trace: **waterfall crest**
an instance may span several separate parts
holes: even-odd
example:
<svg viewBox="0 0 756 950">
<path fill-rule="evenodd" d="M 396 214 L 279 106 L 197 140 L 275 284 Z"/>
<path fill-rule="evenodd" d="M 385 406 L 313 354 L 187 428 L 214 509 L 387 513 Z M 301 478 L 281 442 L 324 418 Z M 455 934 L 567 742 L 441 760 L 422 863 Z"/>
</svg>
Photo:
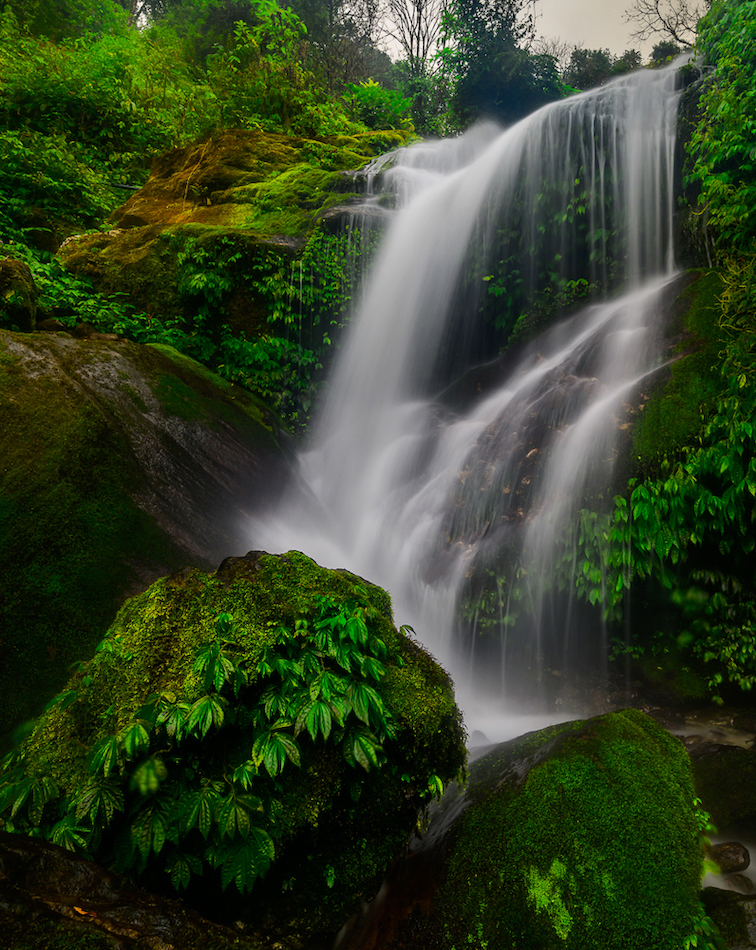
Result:
<svg viewBox="0 0 756 950">
<path fill-rule="evenodd" d="M 310 448 L 299 457 L 299 480 L 276 513 L 257 530 L 254 545 L 271 550 L 299 549 L 326 565 L 351 569 L 390 590 L 398 622 L 412 624 L 419 638 L 451 671 L 464 698 L 466 668 L 498 697 L 507 696 L 527 668 L 536 681 L 548 637 L 551 657 L 567 656 L 577 637 L 567 606 L 556 623 L 547 619 L 541 580 L 551 572 L 556 541 L 586 495 L 609 486 L 623 404 L 659 363 L 657 317 L 664 290 L 673 278 L 674 147 L 677 107 L 676 70 L 640 72 L 544 108 L 503 132 L 482 125 L 459 139 L 404 148 L 378 163 L 372 173 L 397 204 L 339 357 Z M 480 329 L 478 288 L 495 279 L 494 293 L 531 303 L 546 280 L 559 287 L 583 277 L 604 287 L 607 299 L 558 324 L 525 346 L 496 388 L 460 408 L 437 398 L 474 361 Z M 466 621 L 460 619 L 460 600 L 485 575 L 499 596 L 486 606 L 489 640 L 480 664 L 475 598 L 466 596 Z M 526 600 L 514 624 L 505 574 L 524 565 Z"/>
</svg>

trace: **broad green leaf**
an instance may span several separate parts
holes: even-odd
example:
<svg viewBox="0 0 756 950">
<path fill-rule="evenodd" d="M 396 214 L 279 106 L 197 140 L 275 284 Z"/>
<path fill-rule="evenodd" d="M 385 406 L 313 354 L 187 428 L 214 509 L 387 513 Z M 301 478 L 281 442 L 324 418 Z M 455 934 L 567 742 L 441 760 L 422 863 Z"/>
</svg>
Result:
<svg viewBox="0 0 756 950">
<path fill-rule="evenodd" d="M 185 702 L 177 702 L 175 700 L 171 703 L 165 701 L 157 717 L 157 721 L 158 725 L 163 725 L 168 736 L 175 739 L 179 743 L 184 736 L 186 729 L 186 725 L 191 706 Z"/>
<path fill-rule="evenodd" d="M 78 849 L 86 850 L 88 838 L 91 833 L 88 829 L 76 825 L 74 813 L 70 812 L 52 827 L 49 840 L 54 844 L 67 850 L 74 852 Z"/>
<path fill-rule="evenodd" d="M 192 874 L 202 875 L 203 871 L 202 861 L 195 856 L 176 851 L 174 855 L 166 863 L 165 868 L 170 876 L 172 884 L 176 890 L 181 890 L 187 887 Z"/>
<path fill-rule="evenodd" d="M 149 749 L 150 741 L 149 733 L 141 721 L 137 721 L 126 727 L 118 734 L 118 741 L 127 758 L 132 759 L 145 752 Z"/>
<path fill-rule="evenodd" d="M 132 842 L 144 859 L 152 852 L 159 853 L 167 840 L 167 830 L 162 810 L 152 799 L 150 804 L 137 813 L 132 822 L 130 830 Z"/>
<path fill-rule="evenodd" d="M 234 770 L 232 778 L 234 782 L 238 782 L 246 792 L 253 784 L 259 773 L 253 761 L 247 760 Z"/>
<path fill-rule="evenodd" d="M 168 772 L 163 759 L 158 755 L 153 755 L 140 764 L 131 777 L 129 785 L 131 790 L 136 790 L 144 796 L 156 793 L 162 782 L 167 778 Z"/>
<path fill-rule="evenodd" d="M 217 809 L 215 818 L 222 837 L 233 837 L 237 835 L 246 836 L 250 828 L 250 820 L 249 811 L 242 798 L 231 793 L 222 799 Z"/>
<path fill-rule="evenodd" d="M 91 772 L 101 773 L 106 779 L 118 761 L 118 740 L 116 736 L 111 736 L 101 739 L 93 748 L 89 767 Z"/>
<path fill-rule="evenodd" d="M 57 786 L 51 778 L 47 776 L 43 776 L 34 781 L 32 788 L 32 801 L 29 807 L 29 815 L 33 824 L 37 825 L 41 824 L 44 808 L 47 803 L 57 798 L 60 794 Z"/>
<path fill-rule="evenodd" d="M 187 730 L 204 738 L 212 727 L 219 729 L 224 721 L 227 703 L 224 698 L 216 694 L 208 694 L 198 699 L 191 707 L 187 721 Z"/>
<path fill-rule="evenodd" d="M 102 828 L 108 825 L 116 812 L 122 811 L 124 807 L 124 796 L 118 779 L 108 779 L 102 776 L 96 776 L 89 781 L 74 799 L 75 813 L 78 820 L 88 818 L 93 826 Z"/>
</svg>

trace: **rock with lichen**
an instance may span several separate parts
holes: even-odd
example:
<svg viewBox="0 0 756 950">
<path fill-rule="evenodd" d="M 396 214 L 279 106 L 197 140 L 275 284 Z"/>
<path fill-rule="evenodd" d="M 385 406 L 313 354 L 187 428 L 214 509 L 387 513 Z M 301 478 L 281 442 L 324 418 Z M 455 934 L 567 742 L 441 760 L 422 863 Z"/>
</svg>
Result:
<svg viewBox="0 0 756 950">
<path fill-rule="evenodd" d="M 153 887 L 184 891 L 190 904 L 216 918 L 238 921 L 265 946 L 302 947 L 317 934 L 334 935 L 352 912 L 375 895 L 385 871 L 413 833 L 419 810 L 465 765 L 464 734 L 448 676 L 419 645 L 394 626 L 388 594 L 353 574 L 321 568 L 298 551 L 279 556 L 255 552 L 225 560 L 213 575 L 189 569 L 162 580 L 125 604 L 90 662 L 82 666 L 13 757 L 0 780 L 0 803 L 7 829 L 30 832 L 86 854 Z"/>
</svg>

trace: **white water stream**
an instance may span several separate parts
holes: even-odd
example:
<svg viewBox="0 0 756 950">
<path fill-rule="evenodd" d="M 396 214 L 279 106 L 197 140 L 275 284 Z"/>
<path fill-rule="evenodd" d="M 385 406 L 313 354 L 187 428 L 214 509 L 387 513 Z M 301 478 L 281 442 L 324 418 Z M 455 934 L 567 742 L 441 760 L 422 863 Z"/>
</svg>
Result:
<svg viewBox="0 0 756 950">
<path fill-rule="evenodd" d="M 299 479 L 274 516 L 256 529 L 253 546 L 272 551 L 301 550 L 323 565 L 346 568 L 390 590 L 397 623 L 411 623 L 421 641 L 451 671 L 470 732 L 478 728 L 493 741 L 537 727 L 547 719 L 512 719 L 511 686 L 542 663 L 544 633 L 566 655 L 581 635 L 567 614 L 546 620 L 538 579 L 548 575 L 557 537 L 587 491 L 609 486 L 621 405 L 660 361 L 656 325 L 664 289 L 673 277 L 673 176 L 677 101 L 675 70 L 641 72 L 543 109 L 504 132 L 483 125 L 460 138 L 403 149 L 376 168 L 385 189 L 396 195 L 397 205 L 336 366 L 310 448 L 299 456 Z M 527 287 L 549 265 L 569 275 L 581 253 L 590 278 L 609 284 L 612 257 L 624 271 L 624 292 L 563 322 L 532 343 L 500 386 L 460 412 L 440 408 L 433 390 L 448 382 L 439 368 L 464 351 L 479 308 L 473 294 L 461 309 L 459 290 L 474 254 L 500 246 L 505 231 L 525 250 L 513 273 Z M 476 617 L 460 631 L 459 599 L 474 570 L 485 571 L 505 546 L 528 571 L 525 619 L 511 626 L 507 590 L 499 589 L 496 651 L 487 646 L 478 662 Z"/>
</svg>

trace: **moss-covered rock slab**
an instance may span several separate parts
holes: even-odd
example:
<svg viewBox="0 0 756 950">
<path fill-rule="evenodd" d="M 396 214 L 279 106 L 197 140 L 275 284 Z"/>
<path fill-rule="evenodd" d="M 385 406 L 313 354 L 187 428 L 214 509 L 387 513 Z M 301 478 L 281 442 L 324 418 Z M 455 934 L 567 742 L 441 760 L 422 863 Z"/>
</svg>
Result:
<svg viewBox="0 0 756 950">
<path fill-rule="evenodd" d="M 214 575 L 190 569 L 162 580 L 125 604 L 92 660 L 83 666 L 7 765 L 0 779 L 0 809 L 9 830 L 31 832 L 129 873 L 151 887 L 186 891 L 188 901 L 208 915 L 245 923 L 245 932 L 269 947 L 301 948 L 319 934 L 332 938 L 361 901 L 373 898 L 384 874 L 414 830 L 419 809 L 462 768 L 465 759 L 464 736 L 448 676 L 420 646 L 394 627 L 388 594 L 350 573 L 324 569 L 296 551 L 279 557 L 255 552 L 226 560 Z"/>
<path fill-rule="evenodd" d="M 38 711 L 68 677 L 70 664 L 89 656 L 124 598 L 169 571 L 188 563 L 207 567 L 228 553 L 244 553 L 246 528 L 257 505 L 264 504 L 266 486 L 283 483 L 288 466 L 276 440 L 274 419 L 254 399 L 168 348 L 74 338 L 63 333 L 17 334 L 0 330 L 0 693 L 0 735 Z"/>
<path fill-rule="evenodd" d="M 250 275 L 266 273 L 275 265 L 290 268 L 292 255 L 303 248 L 314 223 L 337 207 L 355 201 L 361 188 L 353 173 L 375 155 L 405 143 L 407 132 L 380 132 L 324 140 L 306 139 L 254 130 L 228 130 L 197 144 L 168 152 L 154 164 L 148 182 L 111 216 L 112 230 L 69 237 L 59 252 L 67 268 L 90 277 L 102 292 L 127 294 L 134 305 L 162 319 L 194 311 L 191 290 L 183 287 L 182 265 L 188 258 L 205 256 L 241 259 L 247 276 L 243 293 L 250 299 L 250 331 L 259 323 L 259 305 Z M 242 307 L 241 299 L 236 300 L 235 309 Z"/>
<path fill-rule="evenodd" d="M 694 929 L 702 860 L 690 768 L 683 744 L 638 710 L 627 710 L 584 721 L 562 724 L 495 747 L 471 766 L 468 788 L 446 795 L 423 840 L 417 843 L 408 865 L 394 872 L 405 896 L 392 903 L 390 883 L 384 912 L 368 927 L 363 921 L 344 945 L 348 950 L 430 948 L 453 950 L 471 946 L 496 950 L 583 950 L 600 947 L 604 950 L 678 950 Z"/>
</svg>

